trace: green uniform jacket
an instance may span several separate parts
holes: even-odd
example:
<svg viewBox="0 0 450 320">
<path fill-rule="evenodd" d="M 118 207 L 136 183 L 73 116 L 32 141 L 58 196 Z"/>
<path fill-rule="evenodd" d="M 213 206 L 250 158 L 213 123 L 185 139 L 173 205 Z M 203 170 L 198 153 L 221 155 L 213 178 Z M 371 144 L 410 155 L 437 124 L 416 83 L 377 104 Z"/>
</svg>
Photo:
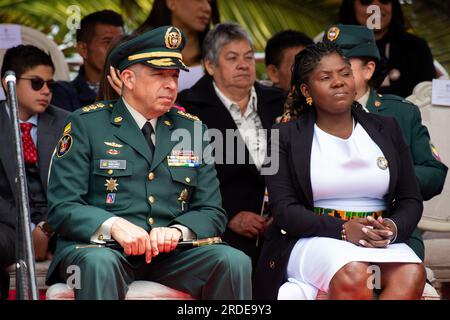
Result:
<svg viewBox="0 0 450 320">
<path fill-rule="evenodd" d="M 423 199 L 428 200 L 441 193 L 445 182 L 447 171 L 447 167 L 433 156 L 430 143 L 430 137 L 427 129 L 422 123 L 420 111 L 417 106 L 401 97 L 394 95 L 383 95 L 377 94 L 375 90 L 371 89 L 370 95 L 366 107 L 371 113 L 376 113 L 381 115 L 394 117 L 398 122 L 403 132 L 404 138 L 410 149 L 414 164 L 415 172 Z M 422 237 L 420 232 L 417 228 L 412 234 L 408 244 L 423 261 L 424 259 L 424 246 Z"/>
<path fill-rule="evenodd" d="M 52 161 L 48 191 L 49 212 L 48 217 L 50 225 L 59 235 L 55 254 L 47 275 L 48 284 L 58 281 L 52 275 L 57 265 L 76 245 L 89 243 L 91 237 L 106 220 L 112 217 L 121 217 L 149 231 L 153 227 L 165 227 L 174 224 L 181 224 L 191 229 L 200 238 L 219 235 L 224 232 L 227 221 L 226 214 L 221 205 L 221 198 L 214 163 L 208 158 L 199 158 L 198 167 L 174 166 L 174 162 L 193 151 L 196 156 L 201 156 L 209 141 L 202 141 L 206 127 L 194 117 L 173 108 L 167 113 L 158 118 L 156 129 L 156 143 L 153 158 L 149 147 L 137 124 L 120 98 L 115 104 L 105 101 L 78 110 L 69 116 L 64 132 Z M 177 134 L 183 136 L 183 147 L 171 137 Z M 179 152 L 183 148 L 183 155 Z"/>
<path fill-rule="evenodd" d="M 404 135 L 405 141 L 409 145 L 415 168 L 416 177 L 417 177 L 422 196 L 425 201 L 441 193 L 444 185 L 447 172 L 447 167 L 433 156 L 430 143 L 430 137 L 427 128 L 422 123 L 420 111 L 418 107 L 412 103 L 398 96 L 392 95 L 379 95 L 373 90 L 371 90 L 366 108 L 372 113 L 376 113 L 381 115 L 394 117 L 398 121 Z"/>
</svg>

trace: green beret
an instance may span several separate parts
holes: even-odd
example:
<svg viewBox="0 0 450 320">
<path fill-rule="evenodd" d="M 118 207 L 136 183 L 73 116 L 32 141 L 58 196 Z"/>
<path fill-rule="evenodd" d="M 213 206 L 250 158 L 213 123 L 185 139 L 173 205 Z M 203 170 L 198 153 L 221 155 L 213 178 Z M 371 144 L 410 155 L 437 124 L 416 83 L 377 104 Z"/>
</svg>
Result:
<svg viewBox="0 0 450 320">
<path fill-rule="evenodd" d="M 349 25 L 337 24 L 327 29 L 324 34 L 323 38 L 323 42 L 332 42 L 338 45 L 342 50 L 345 56 L 349 58 L 356 57 L 373 57 L 380 61 L 380 56 L 373 31 L 364 26 L 356 25 Z"/>
<path fill-rule="evenodd" d="M 183 62 L 181 52 L 185 45 L 186 40 L 184 35 L 178 28 L 171 26 L 164 26 L 143 33 L 121 44 L 112 50 L 109 56 L 109 62 L 113 67 L 122 71 L 126 68 L 134 64 L 139 63 L 145 64 L 154 68 L 163 69 L 181 69 L 189 71 Z"/>
</svg>

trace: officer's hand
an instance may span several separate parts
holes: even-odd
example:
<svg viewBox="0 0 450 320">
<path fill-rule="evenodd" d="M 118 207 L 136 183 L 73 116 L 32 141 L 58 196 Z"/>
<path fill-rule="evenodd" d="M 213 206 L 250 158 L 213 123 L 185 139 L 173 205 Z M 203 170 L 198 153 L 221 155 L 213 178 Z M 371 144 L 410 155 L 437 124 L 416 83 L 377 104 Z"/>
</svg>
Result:
<svg viewBox="0 0 450 320">
<path fill-rule="evenodd" d="M 111 235 L 124 249 L 124 253 L 127 255 L 141 255 L 151 250 L 150 241 L 149 235 L 146 230 L 122 218 L 118 218 L 113 224 L 111 230 Z"/>
<path fill-rule="evenodd" d="M 118 72 L 114 67 L 110 66 L 110 73 L 107 77 L 109 83 L 115 92 L 119 95 L 121 95 L 122 84 L 119 73 Z"/>
<path fill-rule="evenodd" d="M 244 236 L 250 238 L 255 238 L 259 236 L 263 235 L 266 228 L 266 223 L 265 218 L 253 212 L 245 211 L 241 211 L 234 216 L 228 223 L 228 227 L 236 233 Z"/>
<path fill-rule="evenodd" d="M 151 254 L 145 257 L 150 260 L 157 255 L 162 252 L 168 252 L 172 251 L 177 247 L 179 239 L 182 235 L 180 231 L 175 228 L 159 227 L 157 228 L 153 228 L 150 232 Z"/>
</svg>

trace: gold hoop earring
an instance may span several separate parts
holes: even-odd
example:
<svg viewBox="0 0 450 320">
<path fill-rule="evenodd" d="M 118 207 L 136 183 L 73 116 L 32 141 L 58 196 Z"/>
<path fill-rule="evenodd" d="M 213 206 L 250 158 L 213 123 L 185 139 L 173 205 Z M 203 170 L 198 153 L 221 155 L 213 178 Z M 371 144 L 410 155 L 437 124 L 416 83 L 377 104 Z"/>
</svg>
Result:
<svg viewBox="0 0 450 320">
<path fill-rule="evenodd" d="M 313 102 L 313 100 L 311 96 L 310 96 L 306 98 L 306 103 L 310 106 L 312 106 Z"/>
</svg>

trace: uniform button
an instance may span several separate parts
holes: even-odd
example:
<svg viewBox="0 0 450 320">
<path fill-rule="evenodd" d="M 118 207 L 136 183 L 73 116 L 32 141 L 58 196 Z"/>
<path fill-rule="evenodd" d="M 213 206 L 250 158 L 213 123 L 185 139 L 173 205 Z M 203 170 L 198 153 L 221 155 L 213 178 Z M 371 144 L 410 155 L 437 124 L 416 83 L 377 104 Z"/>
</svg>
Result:
<svg viewBox="0 0 450 320">
<path fill-rule="evenodd" d="M 149 203 L 152 204 L 155 202 L 155 198 L 153 196 L 149 196 L 148 199 Z"/>
<path fill-rule="evenodd" d="M 151 217 L 149 217 L 148 220 L 148 224 L 153 225 L 154 223 L 154 219 Z"/>
<path fill-rule="evenodd" d="M 270 269 L 274 269 L 275 267 L 275 261 L 273 260 L 272 259 L 269 263 L 269 265 Z"/>
<path fill-rule="evenodd" d="M 110 169 L 109 171 L 108 169 L 108 174 L 112 175 L 114 171 Z"/>
<path fill-rule="evenodd" d="M 285 230 L 281 229 L 281 234 L 283 234 L 283 235 L 287 233 Z"/>
<path fill-rule="evenodd" d="M 188 177 L 186 177 L 185 180 L 188 184 L 189 183 L 191 182 L 191 179 Z"/>
<path fill-rule="evenodd" d="M 98 237 L 98 240 L 103 241 L 104 239 L 103 233 L 102 235 L 101 233 Z"/>
<path fill-rule="evenodd" d="M 148 175 L 148 180 L 151 181 L 154 179 L 155 175 L 153 172 L 150 172 Z"/>
</svg>

